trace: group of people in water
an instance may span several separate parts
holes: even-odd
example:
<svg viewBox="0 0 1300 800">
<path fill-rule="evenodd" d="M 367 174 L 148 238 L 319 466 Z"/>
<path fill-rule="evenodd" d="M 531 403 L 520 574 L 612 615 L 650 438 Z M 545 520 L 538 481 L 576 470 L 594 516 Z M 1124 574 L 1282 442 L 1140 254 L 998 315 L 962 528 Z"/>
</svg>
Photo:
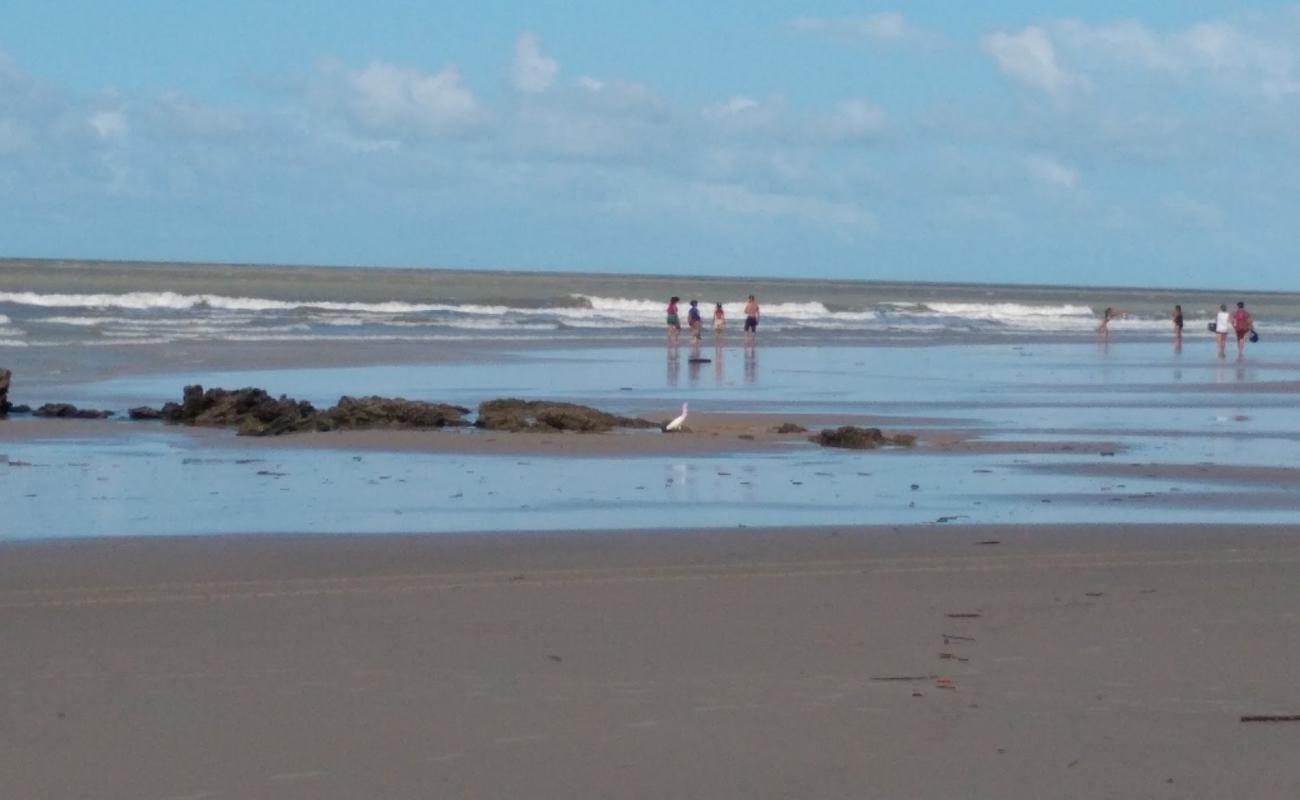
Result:
<svg viewBox="0 0 1300 800">
<path fill-rule="evenodd" d="M 1246 342 L 1257 342 L 1259 338 L 1255 329 L 1253 316 L 1245 307 L 1244 302 L 1238 301 L 1235 310 L 1230 312 L 1227 304 L 1221 304 L 1214 320 L 1208 324 L 1209 331 L 1216 334 L 1217 356 L 1224 359 L 1228 335 L 1235 335 L 1238 353 L 1238 358 L 1243 358 Z M 1112 320 L 1127 318 L 1127 312 L 1107 306 L 1104 311 L 1097 331 L 1104 341 L 1109 339 L 1109 325 Z M 1181 345 L 1184 322 L 1183 310 L 1180 305 L 1175 305 L 1171 315 L 1176 348 Z"/>
<path fill-rule="evenodd" d="M 746 343 L 752 345 L 756 335 L 760 314 L 759 305 L 754 295 L 750 294 L 747 299 L 743 312 L 745 316 L 744 329 Z M 676 344 L 678 336 L 682 328 L 678 307 L 681 298 L 672 295 L 666 310 L 667 329 L 670 344 Z M 687 316 L 687 325 L 693 342 L 701 342 L 704 324 L 698 300 L 690 300 Z M 723 304 L 719 302 L 715 306 L 712 317 L 712 323 L 715 340 L 721 342 L 726 326 L 726 318 Z"/>
</svg>

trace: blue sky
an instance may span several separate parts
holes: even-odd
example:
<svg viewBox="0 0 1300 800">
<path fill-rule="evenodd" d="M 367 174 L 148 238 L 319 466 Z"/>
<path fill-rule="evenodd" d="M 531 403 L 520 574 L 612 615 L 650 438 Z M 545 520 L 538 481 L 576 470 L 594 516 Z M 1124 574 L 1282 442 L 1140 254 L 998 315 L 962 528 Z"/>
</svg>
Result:
<svg viewBox="0 0 1300 800">
<path fill-rule="evenodd" d="M 309 2 L 131 3 L 7 0 L 0 9 L 0 255 L 944 280 L 1300 289 L 1300 190 L 1300 6 L 1285 4 L 1062 2 L 910 3 L 661 2 L 636 8 L 607 2 L 527 3 Z"/>
</svg>

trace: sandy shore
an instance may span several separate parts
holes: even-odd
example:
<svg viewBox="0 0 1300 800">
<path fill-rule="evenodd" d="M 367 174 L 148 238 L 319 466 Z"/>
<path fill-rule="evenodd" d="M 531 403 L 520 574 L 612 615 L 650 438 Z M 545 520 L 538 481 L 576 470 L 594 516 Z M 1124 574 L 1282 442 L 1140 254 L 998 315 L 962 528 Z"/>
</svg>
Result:
<svg viewBox="0 0 1300 800">
<path fill-rule="evenodd" d="M 1072 797 L 1289 798 L 1300 783 L 1299 723 L 1242 723 L 1241 715 L 1300 713 L 1293 672 L 1300 650 L 1300 529 L 1141 528 L 1133 526 L 766 531 L 409 537 L 225 537 L 0 544 L 0 622 L 5 731 L 0 754 L 0 796 L 32 798 L 464 797 L 1011 798 Z"/>
<path fill-rule="evenodd" d="M 568 457 L 626 457 L 786 451 L 793 447 L 816 448 L 807 438 L 821 429 L 846 425 L 881 428 L 886 434 L 907 433 L 917 436 L 915 447 L 889 447 L 890 451 L 978 455 L 1058 454 L 1073 455 L 1123 452 L 1126 446 L 1114 440 L 1083 436 L 1073 440 L 993 440 L 977 429 L 943 427 L 943 419 L 871 415 L 780 413 L 721 414 L 692 413 L 687 430 L 667 436 L 657 430 L 619 430 L 603 433 L 517 433 L 471 429 L 338 431 L 266 437 L 239 437 L 229 430 L 111 420 L 57 420 L 15 417 L 0 423 L 4 442 L 79 440 L 97 437 L 127 437 L 144 433 L 179 433 L 207 446 L 255 450 L 312 448 L 358 451 L 413 452 L 473 455 L 524 455 Z M 648 420 L 667 419 L 671 412 L 650 410 L 639 415 Z M 785 422 L 807 428 L 804 432 L 778 433 L 776 429 Z"/>
</svg>

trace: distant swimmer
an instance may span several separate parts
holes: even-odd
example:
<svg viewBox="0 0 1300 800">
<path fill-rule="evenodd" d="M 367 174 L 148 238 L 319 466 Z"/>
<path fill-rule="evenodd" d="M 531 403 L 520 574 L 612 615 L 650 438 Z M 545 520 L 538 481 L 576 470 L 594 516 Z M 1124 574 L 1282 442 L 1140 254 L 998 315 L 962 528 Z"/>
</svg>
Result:
<svg viewBox="0 0 1300 800">
<path fill-rule="evenodd" d="M 1246 310 L 1243 302 L 1238 302 L 1236 310 L 1233 315 L 1232 324 L 1236 335 L 1239 360 L 1244 357 L 1244 349 L 1247 337 L 1253 332 L 1254 322 L 1252 315 Z"/>
<path fill-rule="evenodd" d="M 692 339 L 696 341 L 700 341 L 702 334 L 702 320 L 697 300 L 691 300 L 688 315 L 688 324 L 691 331 Z"/>
<path fill-rule="evenodd" d="M 1226 339 L 1229 329 L 1232 324 L 1232 317 L 1228 312 L 1226 304 L 1222 304 L 1214 322 L 1210 323 L 1210 330 L 1216 334 L 1217 354 L 1218 358 L 1225 358 L 1225 353 Z"/>
<path fill-rule="evenodd" d="M 715 309 L 713 313 L 713 330 L 715 337 L 719 337 L 723 334 L 725 327 L 725 313 L 722 303 L 715 303 Z"/>
<path fill-rule="evenodd" d="M 676 296 L 672 296 L 666 310 L 666 318 L 669 342 L 675 344 L 681 327 L 678 312 L 678 303 L 680 298 Z"/>
<path fill-rule="evenodd" d="M 747 342 L 752 344 L 755 338 L 760 316 L 760 312 L 759 305 L 754 295 L 750 294 L 748 298 L 747 302 L 744 308 L 745 319 L 744 328 Z"/>
<path fill-rule="evenodd" d="M 1112 320 L 1117 319 L 1122 319 L 1127 317 L 1127 312 L 1110 307 L 1104 309 L 1102 320 L 1096 331 L 1104 338 L 1108 338 L 1109 334 L 1109 325 Z"/>
</svg>

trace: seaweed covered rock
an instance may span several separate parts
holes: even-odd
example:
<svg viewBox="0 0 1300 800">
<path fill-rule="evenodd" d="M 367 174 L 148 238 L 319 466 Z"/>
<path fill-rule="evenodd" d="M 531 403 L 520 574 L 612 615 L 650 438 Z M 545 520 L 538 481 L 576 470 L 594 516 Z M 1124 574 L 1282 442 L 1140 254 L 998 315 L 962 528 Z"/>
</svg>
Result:
<svg viewBox="0 0 1300 800">
<path fill-rule="evenodd" d="M 779 434 L 787 434 L 806 433 L 807 429 L 800 425 L 790 422 L 785 422 L 772 428 L 772 433 Z"/>
<path fill-rule="evenodd" d="M 499 399 L 484 402 L 479 405 L 476 426 L 488 430 L 553 432 L 558 431 L 593 432 L 604 432 L 616 427 L 635 428 L 653 428 L 659 426 L 646 420 L 609 414 L 594 408 L 571 403 L 509 399 Z"/>
<path fill-rule="evenodd" d="M 160 411 L 160 418 L 173 423 L 211 427 L 238 427 L 240 435 L 265 436 L 312 429 L 309 424 L 317 412 L 310 403 L 285 397 L 275 398 L 260 388 L 246 388 L 235 390 L 215 388 L 205 391 L 199 384 L 184 387 L 182 403 L 166 403 Z"/>
<path fill-rule="evenodd" d="M 835 429 L 826 429 L 809 438 L 815 443 L 827 447 L 854 449 L 874 449 L 885 445 L 900 446 L 911 446 L 915 441 L 915 437 L 909 434 L 885 435 L 879 428 L 862 428 L 854 426 L 842 426 Z"/>
<path fill-rule="evenodd" d="M 319 412 L 310 403 L 282 396 L 276 399 L 260 388 L 229 390 L 217 388 L 205 390 L 199 385 L 185 386 L 181 403 L 168 402 L 160 410 L 142 406 L 129 410 L 130 418 L 137 420 L 160 419 L 169 423 L 211 427 L 237 427 L 240 435 L 267 436 L 303 432 L 384 428 L 427 429 L 468 425 L 463 417 L 470 410 L 459 406 L 377 397 L 356 398 L 345 396 L 333 407 Z"/>
<path fill-rule="evenodd" d="M 321 431 L 382 428 L 425 429 L 469 425 L 463 418 L 470 410 L 466 408 L 452 405 L 374 396 L 358 398 L 343 396 L 334 407 L 318 413 L 313 420 L 313 429 Z"/>
<path fill-rule="evenodd" d="M 37 417 L 73 419 L 102 419 L 112 416 L 113 412 L 105 410 L 80 409 L 73 405 L 65 403 L 46 403 L 30 413 Z"/>
</svg>

